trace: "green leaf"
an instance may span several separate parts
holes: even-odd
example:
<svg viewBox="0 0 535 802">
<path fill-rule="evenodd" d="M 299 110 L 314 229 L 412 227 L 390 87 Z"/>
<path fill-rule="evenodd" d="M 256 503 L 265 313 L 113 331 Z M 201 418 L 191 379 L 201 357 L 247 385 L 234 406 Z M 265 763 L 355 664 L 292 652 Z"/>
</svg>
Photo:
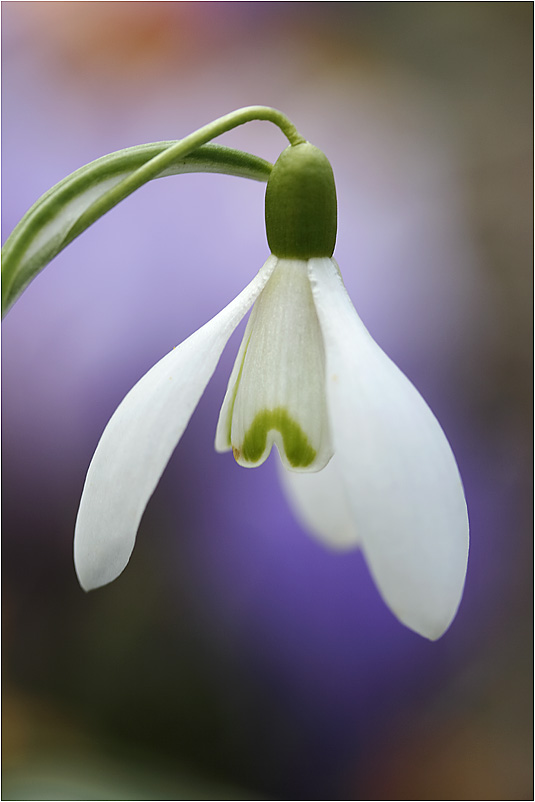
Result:
<svg viewBox="0 0 535 802">
<path fill-rule="evenodd" d="M 267 182 L 272 164 L 255 156 L 220 145 L 202 145 L 186 154 L 180 152 L 179 141 L 152 143 L 128 148 L 107 155 L 84 166 L 61 181 L 43 195 L 27 212 L 12 232 L 2 249 L 2 316 L 6 313 L 36 275 L 63 249 L 94 222 L 137 188 L 153 178 L 193 172 L 210 172 L 227 174 Z M 154 167 L 143 169 L 153 160 Z M 169 150 L 169 159 L 164 155 Z"/>
</svg>

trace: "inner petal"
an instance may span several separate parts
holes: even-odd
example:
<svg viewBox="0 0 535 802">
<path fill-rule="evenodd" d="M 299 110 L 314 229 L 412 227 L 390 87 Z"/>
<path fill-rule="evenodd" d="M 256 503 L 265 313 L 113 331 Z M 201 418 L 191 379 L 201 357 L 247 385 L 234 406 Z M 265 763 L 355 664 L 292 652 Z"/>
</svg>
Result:
<svg viewBox="0 0 535 802">
<path fill-rule="evenodd" d="M 259 465 L 267 458 L 274 443 L 286 467 L 295 470 L 317 471 L 324 467 L 332 455 L 325 387 L 325 355 L 322 335 L 311 290 L 306 261 L 279 259 L 268 283 L 255 303 L 234 368 L 220 418 L 220 427 L 225 427 L 227 446 L 232 446 L 238 464 L 248 467 Z M 217 447 L 223 439 L 219 430 Z"/>
</svg>

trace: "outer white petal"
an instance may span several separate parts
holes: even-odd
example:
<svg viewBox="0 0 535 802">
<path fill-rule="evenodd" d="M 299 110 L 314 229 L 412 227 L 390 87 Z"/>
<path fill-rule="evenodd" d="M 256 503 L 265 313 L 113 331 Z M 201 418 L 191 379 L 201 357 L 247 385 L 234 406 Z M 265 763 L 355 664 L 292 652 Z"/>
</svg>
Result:
<svg viewBox="0 0 535 802">
<path fill-rule="evenodd" d="M 271 256 L 253 281 L 222 311 L 157 363 L 129 392 L 110 420 L 97 447 L 88 471 L 76 523 L 74 546 L 74 560 L 80 584 L 87 590 L 106 584 L 116 578 L 126 566 L 134 546 L 138 526 L 146 506 L 216 366 L 226 342 L 267 281 L 275 263 Z"/>
<path fill-rule="evenodd" d="M 345 550 L 355 548 L 360 542 L 353 513 L 346 492 L 346 488 L 337 469 L 337 459 L 335 454 L 325 468 L 315 473 L 296 472 L 288 470 L 279 462 L 279 471 L 282 485 L 290 504 L 303 528 L 333 549 Z"/>
<path fill-rule="evenodd" d="M 461 481 L 453 453 L 438 422 L 415 388 L 372 339 L 357 315 L 344 287 L 336 263 L 328 258 L 309 261 L 310 276 L 326 349 L 328 401 L 337 466 L 343 476 L 349 500 L 368 564 L 385 601 L 402 622 L 415 631 L 431 639 L 436 639 L 448 628 L 460 603 L 465 579 L 468 551 L 468 515 Z"/>
</svg>

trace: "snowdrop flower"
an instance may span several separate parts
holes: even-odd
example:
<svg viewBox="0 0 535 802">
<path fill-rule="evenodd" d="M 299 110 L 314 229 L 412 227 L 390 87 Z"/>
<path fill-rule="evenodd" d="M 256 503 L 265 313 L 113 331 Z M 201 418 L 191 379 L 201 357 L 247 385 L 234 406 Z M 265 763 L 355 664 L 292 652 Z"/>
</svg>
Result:
<svg viewBox="0 0 535 802">
<path fill-rule="evenodd" d="M 75 562 L 80 584 L 88 590 L 115 580 L 128 563 L 143 512 L 216 366 L 223 349 L 234 329 L 254 303 L 221 409 L 215 443 L 217 451 L 232 450 L 238 464 L 251 468 L 264 462 L 275 443 L 281 457 L 283 484 L 299 519 L 308 531 L 333 549 L 361 548 L 384 601 L 405 625 L 430 639 L 438 638 L 450 625 L 461 599 L 468 555 L 468 518 L 462 484 L 452 451 L 438 422 L 415 388 L 375 343 L 360 320 L 345 289 L 333 253 L 336 235 L 336 195 L 331 166 L 322 152 L 308 143 L 290 145 L 280 156 L 269 178 L 266 194 L 266 226 L 271 255 L 251 283 L 227 307 L 155 365 L 128 393 L 105 429 L 88 471 L 76 524 Z"/>
</svg>

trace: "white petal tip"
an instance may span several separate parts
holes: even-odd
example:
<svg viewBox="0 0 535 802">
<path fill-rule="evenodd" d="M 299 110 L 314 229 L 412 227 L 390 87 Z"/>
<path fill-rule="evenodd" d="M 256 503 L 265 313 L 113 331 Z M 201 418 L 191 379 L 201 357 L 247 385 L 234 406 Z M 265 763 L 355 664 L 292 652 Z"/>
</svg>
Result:
<svg viewBox="0 0 535 802">
<path fill-rule="evenodd" d="M 134 547 L 136 532 L 115 522 L 115 525 L 93 511 L 92 515 L 87 514 L 87 502 L 83 497 L 75 530 L 74 545 L 74 565 L 79 583 L 83 590 L 87 592 L 101 587 L 113 581 L 123 572 L 129 561 Z"/>
<path fill-rule="evenodd" d="M 86 592 L 92 591 L 104 586 L 112 582 L 122 573 L 128 562 L 111 564 L 108 560 L 103 560 L 103 554 L 98 562 L 95 558 L 96 554 L 81 556 L 79 552 L 75 553 L 75 570 L 81 588 Z"/>
<path fill-rule="evenodd" d="M 455 617 L 456 613 L 445 621 L 432 621 L 426 620 L 418 622 L 410 622 L 404 621 L 399 615 L 398 617 L 401 622 L 408 628 L 417 634 L 433 642 L 439 640 L 449 629 Z"/>
<path fill-rule="evenodd" d="M 383 574 L 382 587 L 375 574 L 376 583 L 385 602 L 400 622 L 417 634 L 431 641 L 439 640 L 450 628 L 457 615 L 463 596 L 467 568 L 468 546 L 468 529 L 464 536 L 458 535 L 457 547 L 452 549 L 449 559 L 444 559 L 440 565 L 428 565 L 428 576 L 426 581 L 421 570 L 415 573 L 411 582 L 409 577 L 395 579 L 392 575 L 386 585 Z M 464 547 L 462 543 L 466 537 Z"/>
</svg>

